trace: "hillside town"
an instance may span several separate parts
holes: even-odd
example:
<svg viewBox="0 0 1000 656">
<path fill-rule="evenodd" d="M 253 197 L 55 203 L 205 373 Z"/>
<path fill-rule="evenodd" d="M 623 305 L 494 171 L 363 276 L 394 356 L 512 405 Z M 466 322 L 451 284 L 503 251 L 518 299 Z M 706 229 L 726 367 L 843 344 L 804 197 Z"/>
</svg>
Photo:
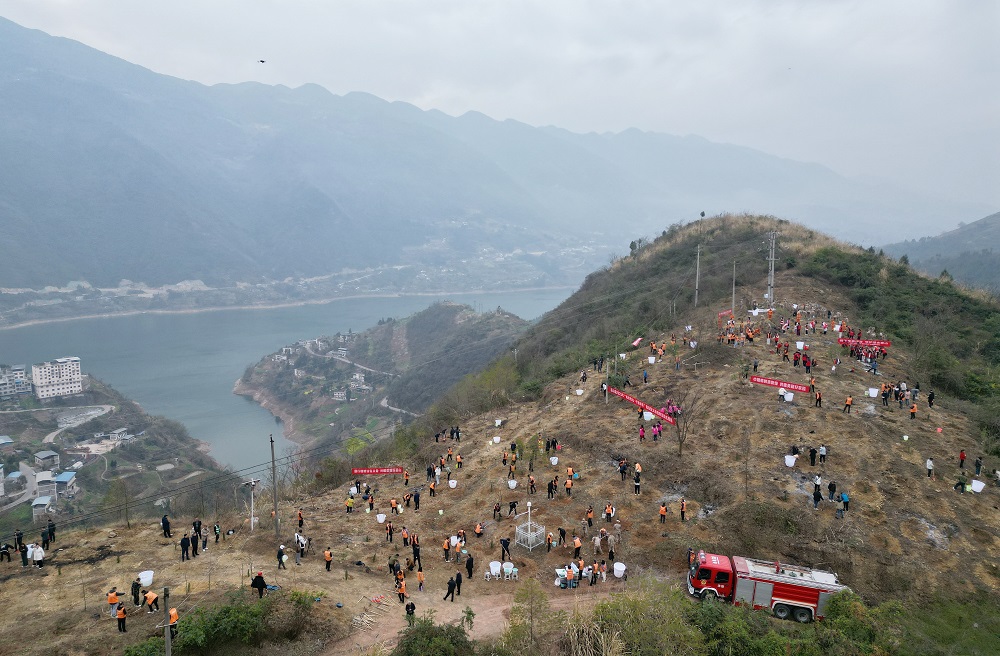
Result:
<svg viewBox="0 0 1000 656">
<path fill-rule="evenodd" d="M 55 413 L 58 428 L 41 439 L 42 449 L 34 450 L 35 441 L 8 435 L 0 435 L 0 495 L 0 513 L 24 504 L 31 504 L 31 521 L 36 523 L 58 515 L 61 500 L 73 499 L 80 491 L 77 474 L 85 464 L 121 445 L 128 444 L 137 437 L 126 426 L 107 432 L 73 436 L 66 447 L 56 445 L 56 438 L 65 432 L 115 410 L 111 405 L 92 406 L 56 405 L 57 401 L 71 404 L 74 397 L 82 397 L 87 382 L 79 357 L 63 357 L 31 365 L 29 377 L 26 365 L 0 366 L 0 413 Z"/>
</svg>

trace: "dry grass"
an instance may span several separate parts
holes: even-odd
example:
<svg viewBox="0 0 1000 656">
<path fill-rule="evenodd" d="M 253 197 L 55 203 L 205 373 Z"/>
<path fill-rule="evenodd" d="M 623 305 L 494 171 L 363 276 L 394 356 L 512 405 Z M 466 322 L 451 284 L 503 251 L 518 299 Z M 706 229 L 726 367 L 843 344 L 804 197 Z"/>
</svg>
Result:
<svg viewBox="0 0 1000 656">
<path fill-rule="evenodd" d="M 420 532 L 428 590 L 420 594 L 411 578 L 408 587 L 420 613 L 434 608 L 437 621 L 457 621 L 466 603 L 478 613 L 473 637 L 489 637 L 502 631 L 515 583 L 483 583 L 482 570 L 499 555 L 498 538 L 514 534 L 515 519 L 491 520 L 493 502 L 527 501 L 527 458 L 521 459 L 516 492 L 507 489 L 500 453 L 515 438 L 530 444 L 540 435 L 558 437 L 564 447 L 554 468 L 542 455 L 533 461 L 539 492 L 532 500 L 532 519 L 551 529 L 577 530 L 589 504 L 596 509 L 595 527 L 608 526 L 598 517 L 606 501 L 612 500 L 626 533 L 618 556 L 632 571 L 681 584 L 687 546 L 830 568 L 869 600 L 959 595 L 979 589 L 997 592 L 1000 517 L 992 486 L 982 495 L 958 495 L 951 490 L 958 449 L 965 448 L 972 461 L 977 454 L 972 423 L 945 397 L 914 421 L 896 406 L 868 410 L 864 393 L 872 378 L 846 364 L 830 374 L 830 359 L 839 352 L 831 335 L 805 338 L 822 361 L 816 376 L 827 406 L 818 410 L 801 394 L 793 404 L 780 404 L 772 389 L 753 388 L 739 381 L 734 364 L 740 356 L 760 359 L 763 373 L 805 382 L 806 376 L 758 345 L 741 352 L 714 346 L 705 350 L 707 366 L 676 372 L 667 364 L 647 365 L 641 349 L 628 363 L 634 381 L 648 368 L 651 382 L 633 393 L 656 406 L 685 390 L 704 398 L 707 408 L 679 458 L 670 426 L 661 441 L 638 444 L 636 412 L 622 401 L 605 402 L 593 377 L 577 397 L 575 375 L 553 383 L 540 401 L 464 421 L 460 450 L 466 462 L 455 491 L 444 485 L 435 500 L 423 493 L 420 513 L 407 510 L 394 523 Z M 247 570 L 260 568 L 286 588 L 324 591 L 318 612 L 329 624 L 362 611 L 358 598 L 392 592 L 384 567 L 390 554 L 408 555 L 399 542 L 386 543 L 382 526 L 362 511 L 349 516 L 342 511 L 346 487 L 313 496 L 295 496 L 281 505 L 289 542 L 294 509 L 304 508 L 314 551 L 302 565 L 276 575 L 273 565 L 276 538 L 265 530 L 249 538 L 244 532 L 186 565 L 152 522 L 136 528 L 63 533 L 49 567 L 41 572 L 0 564 L 0 654 L 105 654 L 153 632 L 153 616 L 131 615 L 128 638 L 119 636 L 105 610 L 104 594 L 113 584 L 124 590 L 139 570 L 155 569 L 157 588 L 169 584 L 181 609 L 217 602 L 223 590 L 238 589 Z M 329 635 L 296 642 L 295 653 L 341 653 L 389 642 L 404 623 L 398 603 L 390 596 L 391 608 L 376 630 L 331 643 Z M 467 530 L 477 570 L 457 603 L 441 601 L 445 583 L 457 568 L 443 562 L 439 543 L 461 527 Z M 851 314 L 842 297 L 786 271 L 778 279 L 784 296 Z M 527 551 L 515 547 L 514 560 L 523 577 L 536 576 L 549 587 L 553 568 L 569 559 L 569 549 Z M 851 493 L 851 508 L 845 519 L 835 519 L 831 503 L 812 511 L 810 479 L 816 471 Z M 805 447 L 826 443 L 832 452 L 825 466 L 810 467 L 806 456 L 793 468 L 784 467 L 783 456 L 792 442 Z M 447 449 L 429 436 L 421 454 L 408 463 L 413 483 L 422 483 L 427 462 Z M 630 479 L 623 483 L 614 468 L 618 457 L 643 463 L 642 495 L 634 496 Z M 694 323 L 704 345 L 714 344 L 715 313 L 707 309 L 678 323 Z M 894 348 L 881 368 L 888 380 L 908 370 L 907 355 Z M 594 594 L 585 587 L 572 592 L 552 589 L 556 604 L 594 603 Z M 404 492 L 399 478 L 379 478 L 380 509 Z M 747 495 L 740 430 L 752 425 Z M 583 475 L 568 498 L 561 485 L 568 464 Z M 331 574 L 322 570 L 320 551 L 332 545 L 337 565 Z M 925 457 L 934 457 L 941 479 L 928 480 L 922 467 Z M 561 477 L 557 498 L 546 500 L 545 483 L 553 474 Z M 657 509 L 664 499 L 672 509 L 665 525 L 658 524 Z M 691 520 L 680 523 L 677 500 L 685 495 Z M 487 521 L 486 537 L 478 540 L 471 533 L 476 520 Z M 855 396 L 854 415 L 840 412 L 847 393 Z M 287 647 L 272 646 L 263 653 L 287 653 Z M 350 563 L 360 560 L 372 568 L 371 574 Z M 621 587 L 610 582 L 599 587 L 601 593 Z M 590 561 L 591 545 L 585 540 L 583 554 Z M 497 430 L 495 418 L 508 420 Z"/>
</svg>

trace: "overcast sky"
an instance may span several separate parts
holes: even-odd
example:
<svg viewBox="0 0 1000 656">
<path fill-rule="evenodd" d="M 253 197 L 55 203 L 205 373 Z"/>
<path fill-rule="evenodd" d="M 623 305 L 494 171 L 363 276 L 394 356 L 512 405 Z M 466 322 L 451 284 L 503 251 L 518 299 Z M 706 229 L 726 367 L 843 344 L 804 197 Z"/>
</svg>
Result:
<svg viewBox="0 0 1000 656">
<path fill-rule="evenodd" d="M 579 132 L 623 130 L 630 127 L 744 145 L 789 158 L 822 163 L 843 174 L 884 178 L 946 198 L 983 202 L 1000 211 L 1000 2 L 989 0 L 717 0 L 600 0 L 173 0 L 157 3 L 132 0 L 0 0 L 0 15 L 26 26 L 65 36 L 162 73 L 206 83 L 248 81 L 296 86 L 313 81 L 338 94 L 361 91 L 457 115 L 472 110 L 537 125 L 555 125 Z"/>
</svg>

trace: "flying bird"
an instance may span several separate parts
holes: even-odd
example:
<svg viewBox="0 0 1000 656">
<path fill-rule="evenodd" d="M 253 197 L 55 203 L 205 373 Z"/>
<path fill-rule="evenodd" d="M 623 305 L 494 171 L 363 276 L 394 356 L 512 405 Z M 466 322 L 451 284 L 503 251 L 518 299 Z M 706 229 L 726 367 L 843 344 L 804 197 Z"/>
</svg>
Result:
<svg viewBox="0 0 1000 656">
<path fill-rule="evenodd" d="M 258 63 L 262 63 L 260 64 L 266 63 L 266 60 L 260 59 L 262 60 L 258 60 Z"/>
</svg>

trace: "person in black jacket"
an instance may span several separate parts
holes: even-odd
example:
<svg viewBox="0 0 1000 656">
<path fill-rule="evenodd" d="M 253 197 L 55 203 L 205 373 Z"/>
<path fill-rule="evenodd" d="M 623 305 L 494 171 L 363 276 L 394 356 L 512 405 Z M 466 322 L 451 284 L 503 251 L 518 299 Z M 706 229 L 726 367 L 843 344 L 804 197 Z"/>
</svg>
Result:
<svg viewBox="0 0 1000 656">
<path fill-rule="evenodd" d="M 443 599 L 443 600 L 447 600 L 450 596 L 453 603 L 454 599 L 456 587 L 456 582 L 453 577 L 449 579 L 447 585 L 447 592 Z"/>
<path fill-rule="evenodd" d="M 190 559 L 189 554 L 189 550 L 191 545 L 191 541 L 186 532 L 180 541 L 181 553 L 182 551 L 181 558 L 182 562 Z"/>
<path fill-rule="evenodd" d="M 161 525 L 163 532 L 163 536 L 167 538 L 171 538 L 170 522 L 168 517 L 165 513 L 161 520 Z"/>
<path fill-rule="evenodd" d="M 133 602 L 136 607 L 141 606 L 140 597 L 141 585 L 140 580 L 138 577 L 131 583 L 131 593 L 133 598 Z"/>
<path fill-rule="evenodd" d="M 258 571 L 256 576 L 253 579 L 250 585 L 250 587 L 257 590 L 260 598 L 262 598 L 267 587 L 267 585 L 263 577 L 263 571 Z"/>
<path fill-rule="evenodd" d="M 287 569 L 284 563 L 285 558 L 284 545 L 281 545 L 277 553 L 277 560 L 279 569 Z"/>
</svg>

